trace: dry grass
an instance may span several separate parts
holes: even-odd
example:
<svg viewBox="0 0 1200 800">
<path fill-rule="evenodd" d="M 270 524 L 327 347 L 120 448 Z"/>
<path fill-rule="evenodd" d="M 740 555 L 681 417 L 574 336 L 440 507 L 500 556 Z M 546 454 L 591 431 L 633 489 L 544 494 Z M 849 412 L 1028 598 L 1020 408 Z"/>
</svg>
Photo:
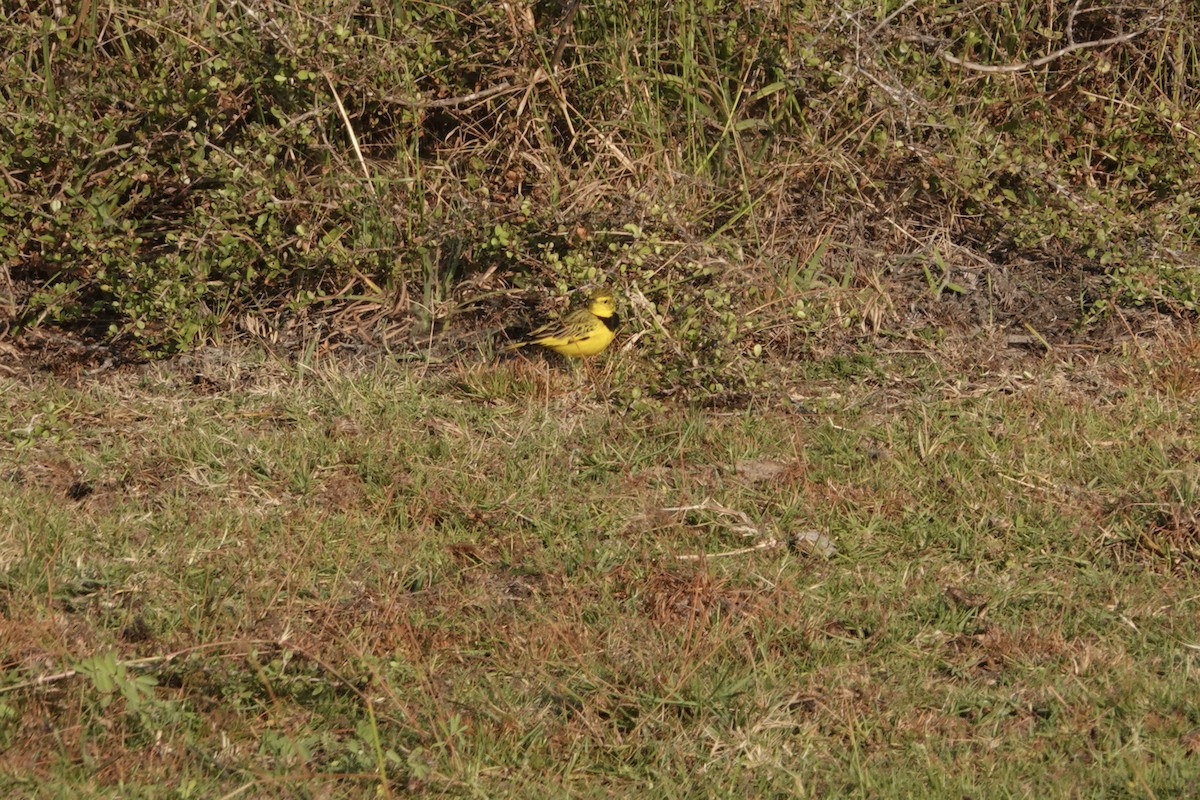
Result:
<svg viewBox="0 0 1200 800">
<path fill-rule="evenodd" d="M 1195 616 L 1195 410 L 1182 386 L 1190 343 L 1137 344 L 1135 353 L 1016 360 L 1006 369 L 949 372 L 937 358 L 899 354 L 813 365 L 779 379 L 794 400 L 760 397 L 746 411 L 639 405 L 616 388 L 638 356 L 617 351 L 587 374 L 536 361 L 425 370 L 381 364 L 315 363 L 299 371 L 231 349 L 89 378 L 6 378 L 0 493 L 12 513 L 2 529 L 4 686 L 1 694 L 4 788 L 10 796 L 129 796 L 440 794 L 795 794 L 1048 796 L 1124 792 L 1171 797 L 1193 786 L 1197 720 L 1190 685 L 1200 635 Z M 819 535 L 835 552 L 795 546 Z"/>
</svg>

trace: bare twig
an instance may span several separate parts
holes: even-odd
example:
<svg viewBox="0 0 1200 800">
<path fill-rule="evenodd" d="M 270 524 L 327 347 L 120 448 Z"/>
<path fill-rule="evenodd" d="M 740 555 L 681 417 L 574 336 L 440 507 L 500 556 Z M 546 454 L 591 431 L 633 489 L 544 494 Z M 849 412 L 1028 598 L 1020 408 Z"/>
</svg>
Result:
<svg viewBox="0 0 1200 800">
<path fill-rule="evenodd" d="M 667 512 L 710 511 L 722 516 L 733 518 L 742 524 L 731 525 L 729 529 L 748 537 L 761 536 L 762 532 L 744 512 L 722 506 L 707 498 L 703 502 L 697 505 L 663 508 Z M 676 559 L 693 561 L 714 558 L 734 556 L 778 547 L 782 543 L 773 537 L 769 538 L 752 546 L 713 554 L 691 554 L 677 555 Z"/>
<path fill-rule="evenodd" d="M 880 22 L 867 34 L 867 38 L 873 38 L 885 27 L 893 21 L 897 17 L 918 1 L 916 0 L 908 0 L 904 3 Z"/>
<path fill-rule="evenodd" d="M 329 74 L 325 72 L 324 76 L 330 89 L 343 122 L 345 126 L 355 153 L 366 180 L 368 188 L 373 196 L 376 192 L 372 178 L 364 158 L 355 132 L 339 95 Z"/>
<path fill-rule="evenodd" d="M 1077 0 L 1072 5 L 1068 13 L 1065 35 L 1068 45 L 1074 44 L 1074 25 L 1082 0 Z"/>
<path fill-rule="evenodd" d="M 752 546 L 735 550 L 709 554 L 684 554 L 674 556 L 678 560 L 688 560 L 692 561 L 741 555 L 755 551 L 773 549 L 782 546 L 783 542 L 773 537 L 763 541 Z"/>
<path fill-rule="evenodd" d="M 580 0 L 572 0 L 563 14 L 558 26 L 560 30 L 559 37 L 552 57 L 549 63 L 549 71 L 554 72 L 560 63 L 573 28 L 573 20 L 579 6 Z"/>
<path fill-rule="evenodd" d="M 1162 17 L 1158 17 L 1140 29 L 1104 39 L 1070 44 L 1042 57 L 1021 63 L 997 65 L 989 65 L 959 58 L 945 52 L 941 53 L 941 57 L 948 62 L 974 71 L 997 74 L 1012 73 L 1040 67 L 1074 52 L 1127 42 L 1145 33 L 1162 21 Z"/>
</svg>

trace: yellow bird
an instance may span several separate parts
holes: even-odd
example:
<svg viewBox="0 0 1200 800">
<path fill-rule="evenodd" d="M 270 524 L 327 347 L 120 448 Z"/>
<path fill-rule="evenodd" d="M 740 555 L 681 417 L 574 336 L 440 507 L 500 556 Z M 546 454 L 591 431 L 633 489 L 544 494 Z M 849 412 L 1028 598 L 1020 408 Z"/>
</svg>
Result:
<svg viewBox="0 0 1200 800">
<path fill-rule="evenodd" d="M 616 311 L 612 293 L 607 290 L 599 290 L 590 296 L 588 306 L 571 313 L 559 322 L 548 323 L 531 331 L 520 341 L 510 345 L 509 350 L 533 344 L 542 346 L 565 356 L 580 357 L 596 355 L 609 346 L 615 337 L 615 329 L 619 319 Z"/>
</svg>

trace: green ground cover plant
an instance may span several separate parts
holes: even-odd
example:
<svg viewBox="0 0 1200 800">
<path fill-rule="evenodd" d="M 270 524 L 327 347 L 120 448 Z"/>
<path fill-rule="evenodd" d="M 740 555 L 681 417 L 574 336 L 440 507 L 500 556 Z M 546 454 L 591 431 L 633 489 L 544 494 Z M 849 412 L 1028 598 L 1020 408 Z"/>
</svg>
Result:
<svg viewBox="0 0 1200 800">
<path fill-rule="evenodd" d="M 1008 321 L 1008 274 L 1056 303 L 1036 310 L 1040 335 L 1053 338 L 1116 307 L 1142 305 L 1188 315 L 1195 307 L 1196 174 L 1200 174 L 1200 104 L 1194 3 L 1147 3 L 1108 8 L 1054 3 L 748 3 L 705 0 L 660 4 L 454 2 L 354 3 L 331 0 L 294 5 L 245 0 L 183 7 L 169 3 L 7 4 L 1 36 L 5 138 L 0 138 L 0 237 L 7 323 L 20 331 L 46 322 L 71 323 L 145 353 L 173 353 L 218 337 L 234 323 L 352 309 L 355 326 L 336 315 L 326 327 L 357 330 L 370 309 L 373 333 L 411 349 L 461 350 L 475 345 L 455 337 L 511 312 L 512 286 L 564 293 L 603 281 L 619 284 L 670 337 L 645 336 L 658 390 L 723 392 L 755 383 L 741 356 L 757 348 L 789 357 L 810 337 L 839 327 L 901 322 L 875 296 L 926 292 L 973 302 L 977 321 Z"/>
</svg>

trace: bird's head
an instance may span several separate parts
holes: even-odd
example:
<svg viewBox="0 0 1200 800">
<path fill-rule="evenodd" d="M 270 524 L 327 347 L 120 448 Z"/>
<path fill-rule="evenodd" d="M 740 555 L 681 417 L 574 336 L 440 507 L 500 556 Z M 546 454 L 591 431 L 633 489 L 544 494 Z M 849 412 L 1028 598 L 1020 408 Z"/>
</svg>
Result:
<svg viewBox="0 0 1200 800">
<path fill-rule="evenodd" d="M 607 290 L 600 290 L 593 293 L 589 299 L 588 311 L 597 317 L 604 319 L 610 318 L 614 316 L 616 312 L 613 294 Z"/>
</svg>

